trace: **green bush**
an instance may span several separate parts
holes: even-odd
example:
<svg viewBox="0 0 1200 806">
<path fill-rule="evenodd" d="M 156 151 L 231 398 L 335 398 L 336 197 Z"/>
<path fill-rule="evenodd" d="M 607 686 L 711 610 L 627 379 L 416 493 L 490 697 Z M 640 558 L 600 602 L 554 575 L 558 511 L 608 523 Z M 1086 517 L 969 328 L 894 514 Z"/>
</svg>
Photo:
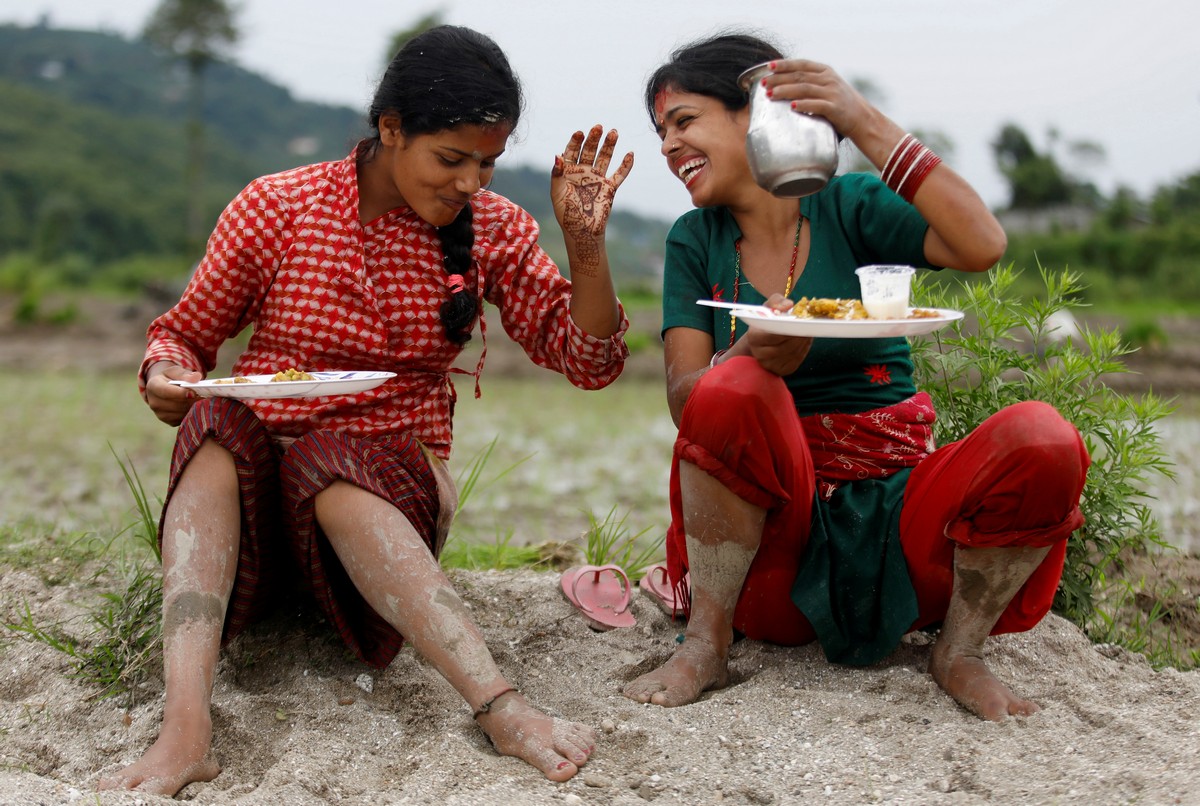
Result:
<svg viewBox="0 0 1200 806">
<path fill-rule="evenodd" d="M 43 294 L 52 293 L 78 293 L 87 291 L 137 296 L 150 288 L 172 288 L 177 294 L 186 283 L 191 266 L 184 258 L 156 255 L 134 255 L 104 263 L 82 253 L 65 253 L 52 260 L 43 260 L 28 252 L 14 252 L 0 258 L 0 291 Z"/>
<path fill-rule="evenodd" d="M 25 252 L 14 252 L 0 259 L 0 291 L 15 293 L 24 293 L 30 288 L 44 284 L 39 263 L 31 253 Z"/>
<path fill-rule="evenodd" d="M 1181 208 L 1172 215 L 1158 215 L 1150 222 L 1126 220 L 1116 215 L 1103 216 L 1087 229 L 1078 231 L 1054 231 L 1043 233 L 1010 233 L 1007 259 L 1019 265 L 1070 265 L 1090 279 L 1085 298 L 1090 302 L 1106 302 L 1142 298 L 1194 304 L 1200 300 L 1200 216 Z"/>
<path fill-rule="evenodd" d="M 1069 542 L 1066 563 L 1054 610 L 1092 632 L 1101 622 L 1097 603 L 1111 567 L 1124 552 L 1164 544 L 1144 492 L 1151 477 L 1173 475 L 1154 423 L 1170 413 L 1172 406 L 1150 393 L 1139 399 L 1113 391 L 1102 382 L 1103 375 L 1128 371 L 1121 360 L 1133 350 L 1119 332 L 1084 330 L 1080 337 L 1057 340 L 1046 327 L 1052 312 L 1079 307 L 1080 276 L 1067 270 L 1055 274 L 1039 268 L 1044 293 L 1029 298 L 1011 293 L 1019 275 L 1010 264 L 956 290 L 946 283 L 919 283 L 916 293 L 922 304 L 965 310 L 967 317 L 947 330 L 913 341 L 913 356 L 919 386 L 930 393 L 940 414 L 934 431 L 940 444 L 960 439 L 1001 408 L 1023 400 L 1040 400 L 1052 405 L 1079 429 L 1092 459 L 1081 506 L 1087 522 Z"/>
</svg>

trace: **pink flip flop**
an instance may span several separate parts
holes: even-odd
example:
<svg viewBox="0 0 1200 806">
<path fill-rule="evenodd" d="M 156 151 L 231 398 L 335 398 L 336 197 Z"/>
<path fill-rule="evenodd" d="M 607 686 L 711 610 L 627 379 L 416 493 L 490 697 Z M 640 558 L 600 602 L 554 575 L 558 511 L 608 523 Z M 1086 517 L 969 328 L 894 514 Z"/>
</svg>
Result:
<svg viewBox="0 0 1200 806">
<path fill-rule="evenodd" d="M 660 563 L 643 569 L 638 585 L 639 589 L 653 601 L 668 615 L 675 619 L 682 619 L 684 615 L 684 609 L 677 597 L 675 588 L 670 582 L 666 566 Z"/>
<path fill-rule="evenodd" d="M 636 621 L 629 609 L 631 598 L 631 587 L 626 573 L 618 566 L 609 564 L 602 566 L 586 565 L 569 568 L 561 575 L 561 587 L 564 595 L 579 611 L 592 628 L 599 631 L 606 631 L 614 628 L 635 626 Z"/>
</svg>

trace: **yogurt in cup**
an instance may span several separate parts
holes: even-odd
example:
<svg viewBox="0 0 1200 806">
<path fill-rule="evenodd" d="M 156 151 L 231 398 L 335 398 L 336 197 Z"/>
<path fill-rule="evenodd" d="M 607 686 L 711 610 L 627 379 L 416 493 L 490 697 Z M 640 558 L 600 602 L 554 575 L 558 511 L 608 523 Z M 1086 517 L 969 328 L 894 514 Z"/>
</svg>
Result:
<svg viewBox="0 0 1200 806">
<path fill-rule="evenodd" d="M 908 317 L 911 281 L 915 271 L 913 267 L 905 265 L 868 265 L 856 269 L 861 289 L 861 301 L 870 319 L 904 319 Z"/>
</svg>

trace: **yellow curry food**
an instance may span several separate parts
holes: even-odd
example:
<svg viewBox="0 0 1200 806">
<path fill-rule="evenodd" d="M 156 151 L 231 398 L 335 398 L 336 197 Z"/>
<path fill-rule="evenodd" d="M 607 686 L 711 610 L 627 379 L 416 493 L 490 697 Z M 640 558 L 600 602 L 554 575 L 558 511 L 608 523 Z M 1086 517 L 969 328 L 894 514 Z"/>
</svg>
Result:
<svg viewBox="0 0 1200 806">
<path fill-rule="evenodd" d="M 270 379 L 271 382 L 285 381 L 294 381 L 315 380 L 314 376 L 306 372 L 293 368 L 277 372 Z M 248 383 L 252 383 L 252 379 L 243 376 L 214 380 L 213 384 Z"/>
<path fill-rule="evenodd" d="M 803 319 L 821 319 L 854 320 L 868 319 L 868 315 L 860 300 L 856 299 L 824 298 L 811 298 L 803 297 L 793 305 L 792 316 Z M 915 308 L 910 310 L 907 319 L 937 318 L 941 314 L 936 310 Z"/>
</svg>

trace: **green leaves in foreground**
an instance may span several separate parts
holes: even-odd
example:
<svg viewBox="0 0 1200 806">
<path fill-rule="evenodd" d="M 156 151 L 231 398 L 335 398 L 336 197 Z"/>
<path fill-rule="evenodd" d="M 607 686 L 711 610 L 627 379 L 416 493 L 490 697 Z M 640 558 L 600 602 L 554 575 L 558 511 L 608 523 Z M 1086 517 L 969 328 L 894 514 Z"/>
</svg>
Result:
<svg viewBox="0 0 1200 806">
<path fill-rule="evenodd" d="M 146 557 L 135 558 L 131 568 L 122 570 L 110 550 L 112 543 L 125 532 L 120 533 L 96 553 L 108 562 L 95 573 L 96 580 L 116 573 L 128 580 L 122 593 L 102 592 L 99 602 L 88 610 L 83 620 L 84 628 L 81 635 L 72 634 L 69 621 L 39 626 L 27 603 L 19 621 L 5 625 L 10 631 L 39 642 L 70 657 L 74 665 L 73 675 L 98 687 L 102 698 L 132 692 L 158 667 L 161 654 L 161 613 L 162 595 L 156 522 L 136 470 L 117 457 L 121 470 L 134 497 L 139 515 L 138 521 L 126 530 L 136 529 L 139 544 L 150 549 L 157 561 L 148 563 Z"/>
<path fill-rule="evenodd" d="M 572 564 L 579 551 L 572 543 L 549 543 L 542 545 L 513 544 L 514 527 L 501 530 L 498 526 L 493 542 L 479 542 L 464 540 L 451 535 L 439 558 L 442 567 L 475 570 L 555 567 Z M 614 506 L 601 521 L 588 512 L 589 527 L 585 535 L 584 560 L 591 564 L 616 563 L 633 575 L 644 566 L 661 558 L 662 537 L 646 545 L 642 538 L 650 528 L 631 535 L 624 516 L 617 520 Z M 462 513 L 474 493 L 502 479 L 530 457 L 526 456 L 500 471 L 488 481 L 483 481 L 484 472 L 497 444 L 498 436 L 475 455 L 455 481 L 460 494 L 456 515 Z"/>
<path fill-rule="evenodd" d="M 447 542 L 439 558 L 441 565 L 446 568 L 456 568 L 470 570 L 505 570 L 538 566 L 543 559 L 541 550 L 536 546 L 511 544 L 515 532 L 510 529 L 502 535 L 498 534 L 496 540 L 490 543 L 472 542 L 451 537 Z"/>
<path fill-rule="evenodd" d="M 1040 400 L 1052 405 L 1079 429 L 1092 458 L 1081 506 L 1087 522 L 1068 544 L 1066 564 L 1054 609 L 1086 629 L 1097 624 L 1097 596 L 1106 584 L 1106 571 L 1124 553 L 1164 544 L 1148 504 L 1147 483 L 1153 476 L 1173 476 L 1154 423 L 1171 413 L 1172 405 L 1151 393 L 1137 399 L 1114 391 L 1103 383 L 1103 375 L 1128 372 L 1122 358 L 1133 351 L 1116 331 L 1078 330 L 1058 324 L 1058 312 L 1079 307 L 1080 277 L 1068 269 L 1056 274 L 1039 267 L 1045 289 L 1045 297 L 1017 299 L 1010 291 L 1018 273 L 1009 265 L 960 287 L 961 296 L 936 283 L 919 283 L 917 293 L 923 304 L 964 310 L 968 316 L 950 329 L 911 341 L 918 386 L 930 393 L 940 415 L 935 430 L 939 445 L 960 439 L 998 409 L 1023 400 Z"/>
<path fill-rule="evenodd" d="M 539 550 L 535 547 L 523 545 L 512 545 L 514 531 L 511 527 L 502 534 L 498 529 L 495 541 L 491 543 L 478 543 L 461 540 L 451 533 L 438 560 L 443 567 L 473 570 L 496 569 L 511 569 L 536 565 L 540 559 Z M 477 489 L 483 489 L 508 475 L 513 470 L 530 457 L 521 458 L 485 483 L 481 483 L 484 471 L 500 438 L 496 437 L 476 454 L 456 480 L 459 497 L 455 517 L 461 514 Z"/>
<path fill-rule="evenodd" d="M 74 664 L 73 675 L 98 687 L 102 698 L 131 692 L 157 668 L 161 652 L 160 630 L 161 584 L 158 568 L 137 565 L 123 593 L 102 593 L 100 601 L 87 612 L 82 635 L 73 634 L 67 621 L 44 626 L 37 624 L 27 604 L 19 622 L 4 624 L 10 631 L 39 642 L 68 656 Z"/>
<path fill-rule="evenodd" d="M 635 579 L 642 568 L 661 559 L 665 535 L 661 535 L 647 544 L 642 540 L 651 526 L 631 535 L 626 524 L 627 514 L 615 519 L 615 507 L 612 507 L 602 521 L 598 521 L 593 513 L 588 513 L 589 529 L 586 535 L 585 559 L 589 564 L 596 565 L 614 564 L 619 566 Z"/>
</svg>

